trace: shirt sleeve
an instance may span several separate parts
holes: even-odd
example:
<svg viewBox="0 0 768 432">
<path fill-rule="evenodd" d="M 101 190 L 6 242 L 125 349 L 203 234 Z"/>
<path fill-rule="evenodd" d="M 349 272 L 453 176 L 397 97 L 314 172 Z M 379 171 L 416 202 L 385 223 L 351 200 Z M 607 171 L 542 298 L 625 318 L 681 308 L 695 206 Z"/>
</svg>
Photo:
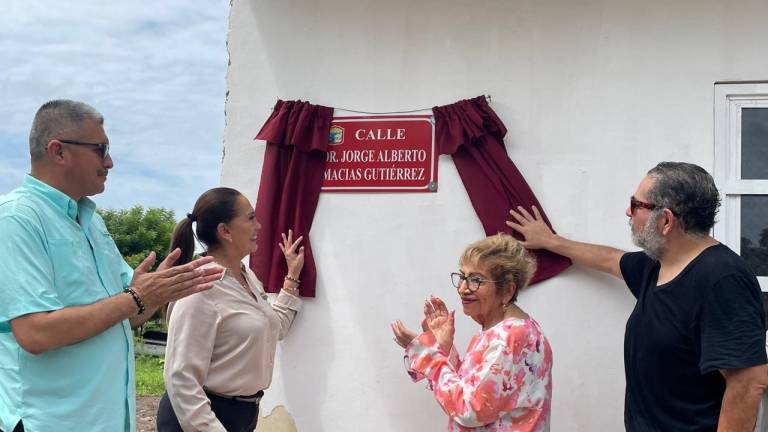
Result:
<svg viewBox="0 0 768 432">
<path fill-rule="evenodd" d="M 624 280 L 630 290 L 636 299 L 640 297 L 644 287 L 645 277 L 647 276 L 648 270 L 655 262 L 643 252 L 628 252 L 621 256 L 620 263 L 620 269 Z"/>
<path fill-rule="evenodd" d="M 31 313 L 61 309 L 63 306 L 55 289 L 54 272 L 46 247 L 43 233 L 39 224 L 35 221 L 34 216 L 16 215 L 0 217 L 0 234 L 3 238 L 0 242 L 0 274 L 3 278 L 0 288 L 0 322 L 7 322 L 17 317 Z"/>
<path fill-rule="evenodd" d="M 168 341 L 165 360 L 164 379 L 169 399 L 178 420 L 184 430 L 226 432 L 224 427 L 211 410 L 210 402 L 202 388 L 207 376 L 217 331 L 220 321 L 220 316 L 215 306 L 202 292 L 177 301 L 173 306 L 169 320 Z"/>
<path fill-rule="evenodd" d="M 453 421 L 465 427 L 479 427 L 496 421 L 503 413 L 515 410 L 525 377 L 525 370 L 515 366 L 512 356 L 507 347 L 512 345 L 514 336 L 509 334 L 510 341 L 495 335 L 486 348 L 481 350 L 474 349 L 472 343 L 464 361 L 470 361 L 470 368 L 464 367 L 461 375 L 445 354 L 440 349 L 432 333 L 423 333 L 408 346 L 408 354 L 411 361 L 410 368 L 424 375 L 431 383 L 436 400 Z"/>
<path fill-rule="evenodd" d="M 293 321 L 301 307 L 302 301 L 300 298 L 284 292 L 281 290 L 274 303 L 271 304 L 272 309 L 275 311 L 280 321 L 280 325 L 279 340 L 285 339 Z"/>
<path fill-rule="evenodd" d="M 411 362 L 406 347 L 406 353 L 404 358 L 405 366 L 407 372 L 413 382 L 418 382 L 424 379 L 426 377 L 419 372 L 410 368 Z M 461 363 L 461 359 L 457 351 L 453 345 L 449 354 L 447 358 L 448 362 L 452 366 L 454 370 L 459 370 Z M 429 387 L 431 391 L 432 390 L 431 383 Z"/>
<path fill-rule="evenodd" d="M 713 286 L 702 304 L 700 318 L 701 340 L 699 368 L 702 374 L 719 369 L 735 369 L 749 367 L 766 363 L 766 348 L 765 319 L 759 285 L 755 279 L 741 274 L 724 276 Z"/>
<path fill-rule="evenodd" d="M 291 326 L 293 321 L 303 304 L 302 298 L 289 294 L 281 289 L 274 302 L 270 306 L 275 312 L 279 319 L 280 324 L 279 341 L 285 338 Z M 250 269 L 247 272 L 251 282 L 256 288 L 262 299 L 268 302 L 268 298 L 261 284 Z"/>
<path fill-rule="evenodd" d="M 129 287 L 132 281 L 134 271 L 127 262 L 123 258 L 122 262 L 120 275 L 123 288 Z"/>
<path fill-rule="evenodd" d="M 119 274 L 121 288 L 126 288 L 130 286 L 134 271 L 127 262 L 126 262 L 112 236 L 109 232 L 102 218 L 98 213 L 94 213 L 93 225 L 94 224 L 96 230 L 104 237 L 108 238 L 110 240 L 105 245 L 105 247 L 109 248 L 115 256 L 120 258 L 119 267 L 117 270 Z"/>
</svg>

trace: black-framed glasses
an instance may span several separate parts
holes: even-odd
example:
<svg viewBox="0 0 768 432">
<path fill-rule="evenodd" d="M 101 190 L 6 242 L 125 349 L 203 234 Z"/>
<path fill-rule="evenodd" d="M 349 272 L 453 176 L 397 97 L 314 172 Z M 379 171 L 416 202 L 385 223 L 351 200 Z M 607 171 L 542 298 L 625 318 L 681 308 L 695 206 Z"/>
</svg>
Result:
<svg viewBox="0 0 768 432">
<path fill-rule="evenodd" d="M 650 211 L 657 209 L 658 207 L 657 205 L 637 200 L 634 196 L 630 196 L 630 213 L 634 215 L 636 208 L 642 208 L 646 209 Z"/>
<path fill-rule="evenodd" d="M 467 282 L 467 287 L 470 292 L 474 292 L 478 290 L 483 283 L 495 283 L 501 281 L 496 281 L 485 279 L 479 276 L 475 275 L 471 275 L 467 276 L 462 273 L 457 273 L 455 272 L 451 274 L 452 285 L 458 289 L 460 288 L 463 282 Z"/>
<path fill-rule="evenodd" d="M 89 146 L 94 148 L 100 155 L 102 159 L 106 159 L 109 154 L 109 143 L 91 143 L 72 140 L 66 140 L 58 139 L 58 141 L 65 144 L 85 146 Z"/>
</svg>

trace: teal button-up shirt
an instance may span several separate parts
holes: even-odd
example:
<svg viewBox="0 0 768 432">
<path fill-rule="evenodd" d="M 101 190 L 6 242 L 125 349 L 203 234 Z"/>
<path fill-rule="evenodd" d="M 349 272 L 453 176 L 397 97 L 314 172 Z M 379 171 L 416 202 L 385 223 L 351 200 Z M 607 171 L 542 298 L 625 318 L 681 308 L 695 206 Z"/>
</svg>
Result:
<svg viewBox="0 0 768 432">
<path fill-rule="evenodd" d="M 135 394 L 132 332 L 127 319 L 92 338 L 38 355 L 32 355 L 19 346 L 11 330 L 9 321 L 25 314 L 56 310 L 70 306 L 90 304 L 119 293 L 130 283 L 133 272 L 123 259 L 91 200 L 85 197 L 76 202 L 63 193 L 27 174 L 21 187 L 0 198 L 0 429 L 10 432 L 21 418 L 27 431 L 135 431 Z"/>
</svg>

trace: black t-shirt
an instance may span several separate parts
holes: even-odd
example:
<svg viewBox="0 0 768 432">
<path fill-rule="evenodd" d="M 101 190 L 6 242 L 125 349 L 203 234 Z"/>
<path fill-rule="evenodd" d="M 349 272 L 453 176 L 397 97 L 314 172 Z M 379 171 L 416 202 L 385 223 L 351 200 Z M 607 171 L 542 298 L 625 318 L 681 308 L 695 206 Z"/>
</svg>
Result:
<svg viewBox="0 0 768 432">
<path fill-rule="evenodd" d="M 669 283 L 656 286 L 660 264 L 642 252 L 628 253 L 621 258 L 620 267 L 625 281 L 638 301 L 627 322 L 625 336 L 625 370 L 626 380 L 625 409 L 625 426 L 628 431 L 716 431 L 726 381 L 718 370 L 725 368 L 743 368 L 766 363 L 765 319 L 760 288 L 756 278 L 739 256 L 725 246 L 718 244 L 705 250 Z"/>
</svg>

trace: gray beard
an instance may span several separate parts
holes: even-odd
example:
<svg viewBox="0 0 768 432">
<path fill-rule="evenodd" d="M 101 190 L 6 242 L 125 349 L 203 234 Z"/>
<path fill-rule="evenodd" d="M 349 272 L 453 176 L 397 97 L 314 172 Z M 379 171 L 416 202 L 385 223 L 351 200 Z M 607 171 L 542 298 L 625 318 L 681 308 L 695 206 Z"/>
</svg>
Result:
<svg viewBox="0 0 768 432">
<path fill-rule="evenodd" d="M 632 240 L 635 245 L 643 249 L 644 252 L 651 258 L 658 261 L 663 257 L 665 250 L 665 241 L 662 235 L 656 228 L 656 218 L 649 218 L 645 224 L 640 230 L 636 231 L 632 228 Z M 632 224 L 632 220 L 630 219 L 629 223 Z"/>
</svg>

